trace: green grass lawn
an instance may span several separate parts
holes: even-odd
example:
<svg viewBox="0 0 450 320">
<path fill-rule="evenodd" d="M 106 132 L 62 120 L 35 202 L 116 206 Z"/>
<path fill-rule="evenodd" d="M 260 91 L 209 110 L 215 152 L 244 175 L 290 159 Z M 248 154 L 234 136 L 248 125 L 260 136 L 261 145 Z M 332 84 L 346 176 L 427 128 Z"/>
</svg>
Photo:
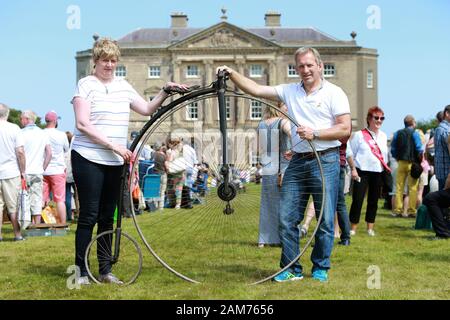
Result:
<svg viewBox="0 0 450 320">
<path fill-rule="evenodd" d="M 12 242 L 13 235 L 10 223 L 3 226 L 3 240 L 0 244 L 0 299 L 230 299 L 450 299 L 450 280 L 448 273 L 450 258 L 450 241 L 428 241 L 433 235 L 432 231 L 413 230 L 414 219 L 391 218 L 388 211 L 379 208 L 375 230 L 378 234 L 374 237 L 366 236 L 364 223 L 360 224 L 359 232 L 353 237 L 351 246 L 343 247 L 336 244 L 332 254 L 332 266 L 329 283 L 319 283 L 310 278 L 311 263 L 309 259 L 311 247 L 301 259 L 306 277 L 301 281 L 280 284 L 269 281 L 258 285 L 248 284 L 277 270 L 280 248 L 257 248 L 258 212 L 249 212 L 244 208 L 251 208 L 255 211 L 258 190 L 250 188 L 240 202 L 233 204 L 242 215 L 226 216 L 220 212 L 223 208 L 212 199 L 192 210 L 166 210 L 162 212 L 146 213 L 137 218 L 147 241 L 171 266 L 202 283 L 195 284 L 182 280 L 166 269 L 151 255 L 137 234 L 132 219 L 124 220 L 124 230 L 135 238 L 141 246 L 144 260 L 142 273 L 133 285 L 122 287 L 111 285 L 93 285 L 79 289 L 68 289 L 72 274 L 67 272 L 74 260 L 74 233 L 77 224 L 72 224 L 68 236 L 30 237 L 25 242 Z M 374 282 L 374 271 L 379 270 L 379 282 Z"/>
</svg>

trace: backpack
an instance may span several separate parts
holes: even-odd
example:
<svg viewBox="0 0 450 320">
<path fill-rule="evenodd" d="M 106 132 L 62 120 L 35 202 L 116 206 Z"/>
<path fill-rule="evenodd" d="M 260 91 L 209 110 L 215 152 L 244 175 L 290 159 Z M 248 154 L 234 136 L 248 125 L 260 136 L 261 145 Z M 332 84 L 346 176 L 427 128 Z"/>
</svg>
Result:
<svg viewBox="0 0 450 320">
<path fill-rule="evenodd" d="M 408 128 L 405 128 L 398 131 L 397 132 L 395 145 L 396 147 L 396 154 L 397 152 L 396 159 L 399 160 L 412 161 L 414 157 L 414 154 L 415 148 L 413 140 L 412 133 Z"/>
</svg>

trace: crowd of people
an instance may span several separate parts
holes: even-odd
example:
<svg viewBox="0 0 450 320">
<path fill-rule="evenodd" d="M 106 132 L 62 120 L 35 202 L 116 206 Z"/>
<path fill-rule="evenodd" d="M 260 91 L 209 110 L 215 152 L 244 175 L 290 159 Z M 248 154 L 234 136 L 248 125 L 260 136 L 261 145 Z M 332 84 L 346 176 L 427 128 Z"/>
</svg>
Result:
<svg viewBox="0 0 450 320">
<path fill-rule="evenodd" d="M 0 104 L 0 113 L 1 123 L 0 142 L 2 149 L 0 176 L 2 186 L 0 201 L 2 214 L 4 205 L 7 209 L 8 216 L 13 225 L 15 234 L 14 241 L 26 240 L 21 234 L 24 224 L 40 224 L 46 221 L 42 217 L 43 210 L 52 200 L 57 218 L 57 222 L 64 225 L 68 220 L 72 220 L 72 209 L 73 181 L 71 181 L 70 166 L 67 160 L 70 141 L 70 132 L 62 132 L 57 129 L 59 117 L 54 110 L 46 113 L 45 117 L 46 127 L 42 129 L 36 125 L 37 116 L 32 110 L 23 110 L 20 115 L 21 130 L 18 125 L 7 121 L 9 113 L 9 107 L 4 104 Z M 20 203 L 20 194 L 23 188 L 27 190 L 28 201 Z M 29 222 L 27 216 L 18 217 L 19 205 L 26 206 L 21 212 L 29 212 Z M 0 234 L 0 241 L 4 238 Z M 65 191 L 69 185 L 69 191 Z"/>
<path fill-rule="evenodd" d="M 365 128 L 352 133 L 349 101 L 343 89 L 323 79 L 323 61 L 315 48 L 305 47 L 297 50 L 294 57 L 301 82 L 271 86 L 260 85 L 227 66 L 218 67 L 217 71 L 225 71 L 238 88 L 250 95 L 276 101 L 279 109 L 267 108 L 258 127 L 260 162 L 255 169 L 254 181 L 261 184 L 261 197 L 258 248 L 273 245 L 281 247 L 280 268 L 290 267 L 273 278 L 278 282 L 301 280 L 305 272 L 299 261 L 294 261 L 300 252 L 300 238 L 307 236 L 310 223 L 322 213 L 311 255 L 313 280 L 328 281 L 334 237 L 340 237 L 339 245 L 349 246 L 359 224 L 364 200 L 367 196 L 365 219 L 368 236 L 375 237 L 375 224 L 379 199 L 384 195 L 394 217 L 415 217 L 418 207 L 423 203 L 428 210 L 438 240 L 450 238 L 448 211 L 450 196 L 450 105 L 438 114 L 439 126 L 425 134 L 416 129 L 416 120 L 409 114 L 404 119 L 404 126 L 389 139 L 382 129 L 385 111 L 376 105 L 368 109 Z M 10 108 L 0 103 L 0 209 L 6 208 L 14 230 L 14 241 L 24 240 L 17 217 L 19 194 L 24 183 L 29 191 L 32 223 L 41 223 L 41 211 L 52 200 L 60 222 L 65 223 L 74 218 L 72 192 L 77 190 L 79 206 L 75 239 L 75 263 L 80 269 L 79 285 L 90 284 L 84 261 L 84 255 L 96 224 L 99 233 L 112 229 L 114 212 L 119 198 L 119 187 L 123 165 L 134 160 L 127 137 L 130 110 L 146 116 L 153 114 L 173 91 L 188 92 L 189 86 L 170 82 L 149 102 L 143 99 L 126 80 L 114 76 L 120 52 L 117 42 L 101 38 L 94 45 L 92 52 L 94 67 L 93 74 L 79 80 L 72 102 L 76 126 L 74 135 L 57 130 L 59 116 L 52 110 L 45 115 L 46 127 L 43 131 L 35 124 L 36 116 L 32 110 L 22 111 L 20 120 L 22 128 L 7 121 Z M 183 193 L 205 192 L 209 180 L 213 179 L 207 163 L 198 161 L 195 149 L 179 137 L 168 137 L 166 141 L 143 147 L 142 160 L 151 160 L 154 166 L 152 172 L 159 175 L 159 191 L 155 201 L 155 208 L 161 210 L 167 207 L 177 210 L 183 207 Z M 100 282 L 122 284 L 112 272 L 110 262 L 100 261 Z M 249 174 L 234 169 L 233 175 L 239 188 L 245 187 Z M 351 189 L 352 202 L 348 211 L 345 201 L 345 195 Z M 293 126 L 286 116 L 296 120 L 299 126 Z"/>
</svg>

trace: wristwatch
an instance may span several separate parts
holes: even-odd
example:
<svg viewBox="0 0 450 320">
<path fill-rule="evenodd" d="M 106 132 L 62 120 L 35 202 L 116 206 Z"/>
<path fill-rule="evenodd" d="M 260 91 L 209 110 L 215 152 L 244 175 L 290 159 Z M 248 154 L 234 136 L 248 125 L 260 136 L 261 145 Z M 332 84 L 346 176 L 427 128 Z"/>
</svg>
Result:
<svg viewBox="0 0 450 320">
<path fill-rule="evenodd" d="M 314 130 L 313 133 L 313 137 L 314 139 L 318 139 L 320 135 L 319 134 L 319 130 Z"/>
</svg>

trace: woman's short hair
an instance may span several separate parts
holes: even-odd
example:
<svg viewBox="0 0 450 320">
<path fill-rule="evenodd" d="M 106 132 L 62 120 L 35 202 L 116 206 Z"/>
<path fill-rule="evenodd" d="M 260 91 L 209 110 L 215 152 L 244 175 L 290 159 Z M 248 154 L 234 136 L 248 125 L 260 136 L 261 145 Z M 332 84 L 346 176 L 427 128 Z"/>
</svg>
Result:
<svg viewBox="0 0 450 320">
<path fill-rule="evenodd" d="M 121 54 L 120 51 L 117 41 L 107 38 L 101 38 L 95 42 L 93 47 L 92 52 L 93 61 L 95 62 L 100 59 L 106 58 L 119 60 Z"/>
<path fill-rule="evenodd" d="M 367 124 L 368 127 L 369 125 L 369 119 L 376 113 L 381 113 L 384 117 L 384 111 L 378 106 L 372 106 L 372 107 L 368 109 L 366 120 Z"/>
</svg>

